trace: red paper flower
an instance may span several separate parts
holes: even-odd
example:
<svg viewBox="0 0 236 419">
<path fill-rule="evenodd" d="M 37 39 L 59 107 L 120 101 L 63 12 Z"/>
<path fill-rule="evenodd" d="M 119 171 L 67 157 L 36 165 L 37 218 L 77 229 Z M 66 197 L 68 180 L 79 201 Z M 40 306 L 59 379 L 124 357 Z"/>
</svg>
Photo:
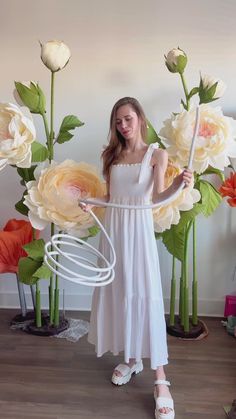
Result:
<svg viewBox="0 0 236 419">
<path fill-rule="evenodd" d="M 27 255 L 22 246 L 32 241 L 33 235 L 32 227 L 29 221 L 12 219 L 7 222 L 7 223 L 3 229 L 0 233 L 0 273 L 5 273 L 9 272 L 16 273 L 18 272 L 18 263 L 20 258 Z"/>
<path fill-rule="evenodd" d="M 230 197 L 227 201 L 231 207 L 236 207 L 236 172 L 232 172 L 229 178 L 227 178 L 220 188 L 219 190 L 220 194 L 224 197 Z"/>
</svg>

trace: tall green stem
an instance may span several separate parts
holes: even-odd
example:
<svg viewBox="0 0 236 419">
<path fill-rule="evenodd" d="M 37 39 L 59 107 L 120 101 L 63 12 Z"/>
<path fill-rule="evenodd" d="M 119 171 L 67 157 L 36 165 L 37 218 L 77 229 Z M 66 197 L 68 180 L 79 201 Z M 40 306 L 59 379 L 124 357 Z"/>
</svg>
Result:
<svg viewBox="0 0 236 419">
<path fill-rule="evenodd" d="M 53 324 L 54 322 L 54 285 L 53 274 L 51 274 L 50 278 L 49 295 L 49 308 L 50 324 Z M 55 224 L 51 223 L 51 238 L 54 234 L 54 229 L 55 231 L 54 225 Z M 52 248 L 51 249 L 52 251 Z"/>
<path fill-rule="evenodd" d="M 196 269 L 196 222 L 194 218 L 193 225 L 193 273 L 192 292 L 192 323 L 193 325 L 197 325 L 198 323 L 198 316 L 197 314 L 198 308 L 197 309 L 198 292 L 197 274 Z"/>
<path fill-rule="evenodd" d="M 49 148 L 49 161 L 53 160 L 54 156 L 53 142 L 54 140 L 54 91 L 55 77 L 55 73 L 53 72 L 51 72 L 51 93 L 50 112 L 50 129 Z"/>
<path fill-rule="evenodd" d="M 174 326 L 175 322 L 175 302 L 176 290 L 176 286 L 175 267 L 175 258 L 173 255 L 172 262 L 172 275 L 171 286 L 171 290 L 170 309 L 170 326 Z"/>
<path fill-rule="evenodd" d="M 51 71 L 51 91 L 50 112 L 50 131 L 48 144 L 49 158 L 49 159 L 50 164 L 54 157 L 54 149 L 53 145 L 54 137 L 54 91 L 55 73 Z M 54 320 L 54 292 L 53 273 L 50 278 L 49 295 L 49 306 L 50 324 L 53 324 Z M 51 236 L 55 235 L 54 234 L 54 225 L 55 224 L 51 223 Z"/>
<path fill-rule="evenodd" d="M 180 75 L 184 91 L 186 100 L 186 106 L 188 112 L 190 106 L 190 102 L 189 95 L 186 83 L 183 73 L 180 73 Z"/>
<path fill-rule="evenodd" d="M 43 119 L 45 131 L 46 135 L 47 143 L 48 152 L 50 148 L 49 142 L 50 140 L 50 134 L 49 130 L 48 123 L 46 116 L 45 112 L 44 114 L 43 112 L 41 115 Z"/>
<path fill-rule="evenodd" d="M 181 275 L 180 279 L 179 296 L 179 316 L 181 325 L 183 326 L 184 316 L 184 301 L 183 297 L 184 293 L 184 263 L 182 260 L 181 265 Z"/>
<path fill-rule="evenodd" d="M 41 308 L 41 303 L 40 290 L 38 280 L 36 283 L 36 325 L 37 327 L 41 327 L 42 325 Z"/>
<path fill-rule="evenodd" d="M 191 222 L 187 225 L 185 235 L 184 254 L 184 332 L 189 332 L 189 292 L 188 273 L 188 247 L 189 235 L 192 223 Z"/>
</svg>

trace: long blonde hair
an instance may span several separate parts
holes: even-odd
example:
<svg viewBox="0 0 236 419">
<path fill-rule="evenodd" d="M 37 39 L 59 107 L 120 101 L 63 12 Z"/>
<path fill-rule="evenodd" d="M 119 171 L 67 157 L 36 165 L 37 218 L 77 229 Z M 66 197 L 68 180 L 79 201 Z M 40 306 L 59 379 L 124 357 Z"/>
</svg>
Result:
<svg viewBox="0 0 236 419">
<path fill-rule="evenodd" d="M 140 127 L 142 139 L 145 141 L 147 136 L 147 124 L 145 115 L 143 110 L 140 104 L 137 99 L 130 97 L 125 97 L 118 100 L 113 107 L 110 118 L 109 143 L 102 153 L 103 163 L 103 176 L 108 181 L 111 165 L 118 161 L 120 156 L 127 146 L 125 138 L 121 134 L 116 127 L 116 114 L 118 109 L 122 106 L 126 105 L 130 105 L 136 113 L 140 121 Z"/>
</svg>

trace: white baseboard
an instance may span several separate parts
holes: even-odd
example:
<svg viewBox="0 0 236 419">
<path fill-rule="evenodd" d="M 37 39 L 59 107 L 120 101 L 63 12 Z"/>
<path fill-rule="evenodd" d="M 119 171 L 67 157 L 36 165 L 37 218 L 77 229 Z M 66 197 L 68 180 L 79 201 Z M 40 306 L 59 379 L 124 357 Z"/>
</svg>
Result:
<svg viewBox="0 0 236 419">
<path fill-rule="evenodd" d="M 77 295 L 73 294 L 69 294 L 65 296 L 65 310 L 86 311 L 90 311 L 92 300 L 92 294 L 83 294 Z M 224 311 L 224 300 L 215 300 L 199 299 L 198 304 L 198 314 L 204 316 L 223 317 Z M 19 302 L 18 293 L 5 293 L 0 295 L 0 308 L 16 308 L 20 307 Z M 41 295 L 41 304 L 43 309 L 48 309 L 48 295 L 45 293 Z M 26 293 L 26 298 L 27 308 L 30 309 L 32 308 L 32 304 L 31 295 L 28 293 Z M 168 313 L 169 311 L 169 298 L 164 298 L 165 312 Z M 61 296 L 60 307 L 62 308 L 63 304 Z M 178 309 L 178 301 L 176 301 L 176 309 Z M 189 304 L 191 306 L 191 300 Z"/>
</svg>

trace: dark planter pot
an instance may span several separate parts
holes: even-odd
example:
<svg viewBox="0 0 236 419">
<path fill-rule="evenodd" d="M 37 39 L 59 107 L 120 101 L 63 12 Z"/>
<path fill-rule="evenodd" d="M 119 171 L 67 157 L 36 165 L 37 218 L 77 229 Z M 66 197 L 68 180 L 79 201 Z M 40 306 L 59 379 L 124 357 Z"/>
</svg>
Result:
<svg viewBox="0 0 236 419">
<path fill-rule="evenodd" d="M 48 315 L 44 317 L 42 315 L 42 327 L 37 327 L 34 319 L 32 322 L 33 323 L 29 323 L 24 330 L 27 333 L 36 335 L 41 336 L 51 336 L 56 335 L 60 333 L 68 328 L 69 322 L 67 319 L 60 317 L 58 326 L 52 325 L 50 323 L 50 319 Z"/>
<path fill-rule="evenodd" d="M 190 328 L 189 332 L 185 332 L 182 325 L 181 326 L 180 320 L 178 317 L 174 325 L 175 326 L 169 325 L 169 319 L 168 317 L 166 321 L 167 327 L 167 333 L 170 335 L 181 338 L 188 339 L 195 339 L 205 332 L 205 328 L 204 324 L 200 321 L 199 320 L 197 325 L 193 325 L 190 319 Z"/>
</svg>

